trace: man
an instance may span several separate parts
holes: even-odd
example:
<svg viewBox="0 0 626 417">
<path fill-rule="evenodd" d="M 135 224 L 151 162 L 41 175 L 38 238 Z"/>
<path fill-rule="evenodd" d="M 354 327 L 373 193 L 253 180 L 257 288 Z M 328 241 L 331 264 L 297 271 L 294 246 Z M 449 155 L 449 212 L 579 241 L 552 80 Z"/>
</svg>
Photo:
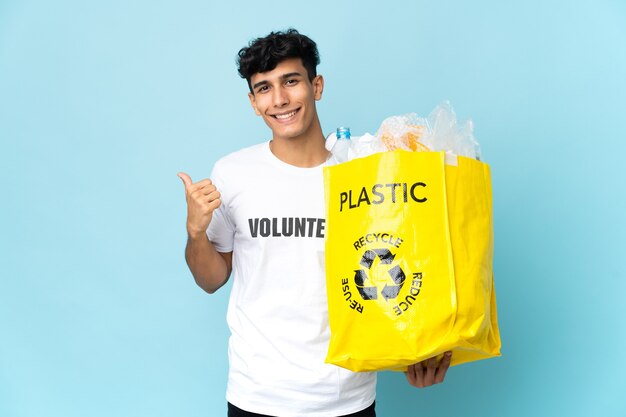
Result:
<svg viewBox="0 0 626 417">
<path fill-rule="evenodd" d="M 188 174 L 179 174 L 185 186 L 188 207 L 186 260 L 198 285 L 210 294 L 225 284 L 232 271 L 233 283 L 227 315 L 231 336 L 229 341 L 228 416 L 374 416 L 376 373 L 355 373 L 324 362 L 329 336 L 324 270 L 324 199 L 322 169 L 329 157 L 315 103 L 322 98 L 324 78 L 315 72 L 319 59 L 316 43 L 292 29 L 254 40 L 239 52 L 239 74 L 248 81 L 250 102 L 256 114 L 262 117 L 272 133 L 272 140 L 239 151 L 222 158 L 215 165 L 210 178 L 193 183 Z M 439 364 L 433 359 L 408 367 L 407 378 L 412 385 L 422 387 L 443 381 L 450 359 L 449 352 Z"/>
</svg>

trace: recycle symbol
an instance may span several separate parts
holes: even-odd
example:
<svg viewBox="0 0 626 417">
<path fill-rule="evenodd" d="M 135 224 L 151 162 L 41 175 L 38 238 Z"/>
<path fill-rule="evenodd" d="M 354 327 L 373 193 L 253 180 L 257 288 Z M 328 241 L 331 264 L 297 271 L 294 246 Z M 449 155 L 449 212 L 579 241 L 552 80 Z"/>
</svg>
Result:
<svg viewBox="0 0 626 417">
<path fill-rule="evenodd" d="M 367 270 L 362 269 L 356 270 L 354 279 L 357 289 L 363 300 L 376 300 L 378 297 L 378 287 L 374 285 L 372 286 L 369 279 L 367 271 L 371 271 L 374 260 L 378 257 L 382 265 L 391 265 L 396 256 L 387 249 L 373 249 L 366 250 L 359 263 Z M 385 284 L 381 291 L 381 296 L 387 300 L 397 297 L 405 281 L 405 276 L 404 272 L 399 265 L 392 267 L 387 271 L 395 285 Z"/>
</svg>

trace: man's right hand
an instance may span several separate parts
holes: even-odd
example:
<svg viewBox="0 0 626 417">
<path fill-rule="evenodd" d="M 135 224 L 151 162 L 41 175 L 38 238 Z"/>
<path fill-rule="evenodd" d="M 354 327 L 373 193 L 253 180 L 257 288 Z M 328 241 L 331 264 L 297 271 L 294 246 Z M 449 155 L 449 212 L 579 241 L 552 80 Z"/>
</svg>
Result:
<svg viewBox="0 0 626 417">
<path fill-rule="evenodd" d="M 209 178 L 193 183 L 189 175 L 183 172 L 177 174 L 184 184 L 188 209 L 187 222 L 187 229 L 189 236 L 193 238 L 205 233 L 211 221 L 214 210 L 221 205 L 220 194 Z"/>
</svg>

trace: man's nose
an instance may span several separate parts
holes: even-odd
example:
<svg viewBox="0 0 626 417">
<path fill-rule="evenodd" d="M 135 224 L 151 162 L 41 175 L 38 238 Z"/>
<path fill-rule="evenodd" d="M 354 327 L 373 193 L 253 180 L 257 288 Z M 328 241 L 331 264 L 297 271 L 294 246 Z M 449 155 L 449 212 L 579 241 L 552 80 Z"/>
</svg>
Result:
<svg viewBox="0 0 626 417">
<path fill-rule="evenodd" d="M 273 92 L 273 105 L 276 107 L 282 107 L 288 104 L 289 102 L 288 95 L 284 89 L 282 88 L 276 88 Z"/>
</svg>

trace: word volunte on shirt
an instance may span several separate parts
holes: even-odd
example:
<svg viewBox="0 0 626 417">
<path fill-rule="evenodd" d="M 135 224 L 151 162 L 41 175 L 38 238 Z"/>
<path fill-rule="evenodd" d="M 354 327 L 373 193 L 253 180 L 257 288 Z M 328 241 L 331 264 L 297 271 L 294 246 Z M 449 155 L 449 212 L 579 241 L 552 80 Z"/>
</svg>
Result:
<svg viewBox="0 0 626 417">
<path fill-rule="evenodd" d="M 307 237 L 324 238 L 325 223 L 325 219 L 321 218 L 293 217 L 287 217 L 279 218 L 276 217 L 272 218 L 248 218 L 250 233 L 252 238 L 263 237 Z"/>
</svg>

